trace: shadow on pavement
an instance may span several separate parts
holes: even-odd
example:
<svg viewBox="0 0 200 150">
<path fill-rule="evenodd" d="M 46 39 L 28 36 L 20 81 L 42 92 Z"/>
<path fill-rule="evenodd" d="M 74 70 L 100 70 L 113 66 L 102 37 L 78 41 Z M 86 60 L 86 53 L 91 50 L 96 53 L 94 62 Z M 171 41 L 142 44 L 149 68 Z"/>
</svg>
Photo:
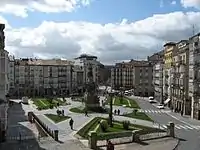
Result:
<svg viewBox="0 0 200 150">
<path fill-rule="evenodd" d="M 23 104 L 18 103 L 16 102 L 12 102 L 8 110 L 8 126 L 6 136 L 6 141 L 2 143 L 0 143 L 0 149 L 3 150 L 46 150 L 42 148 L 41 148 L 39 144 L 37 139 L 38 133 L 37 129 L 34 124 L 29 123 L 27 119 L 27 114 L 25 114 L 25 112 L 22 107 Z"/>
</svg>

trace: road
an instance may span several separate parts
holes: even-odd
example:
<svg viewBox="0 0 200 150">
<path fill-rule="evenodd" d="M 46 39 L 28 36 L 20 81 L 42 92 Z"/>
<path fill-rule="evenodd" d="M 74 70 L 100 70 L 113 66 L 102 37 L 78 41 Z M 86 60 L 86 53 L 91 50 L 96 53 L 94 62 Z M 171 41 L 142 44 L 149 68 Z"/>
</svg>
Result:
<svg viewBox="0 0 200 150">
<path fill-rule="evenodd" d="M 180 143 L 177 149 L 178 150 L 199 150 L 200 146 L 200 141 L 199 143 L 200 137 L 200 121 L 194 120 L 184 117 L 183 117 L 176 113 L 171 112 L 169 109 L 162 111 L 156 108 L 155 104 L 153 105 L 148 102 L 148 98 L 141 98 L 133 96 L 129 97 L 135 99 L 140 106 L 142 110 L 146 113 L 154 120 L 158 123 L 164 128 L 166 128 L 166 124 L 167 124 L 170 122 L 174 122 L 175 124 L 175 133 L 177 138 L 181 139 Z"/>
</svg>

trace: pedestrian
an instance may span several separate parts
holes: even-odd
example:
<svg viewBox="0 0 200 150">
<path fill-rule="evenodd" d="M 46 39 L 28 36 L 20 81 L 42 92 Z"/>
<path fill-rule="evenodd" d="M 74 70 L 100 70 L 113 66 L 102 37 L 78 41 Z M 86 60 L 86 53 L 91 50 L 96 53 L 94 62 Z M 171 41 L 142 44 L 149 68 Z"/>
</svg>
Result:
<svg viewBox="0 0 200 150">
<path fill-rule="evenodd" d="M 119 108 L 117 112 L 118 114 L 119 115 L 120 115 L 120 111 Z"/>
<path fill-rule="evenodd" d="M 183 116 L 183 111 L 181 111 L 181 116 Z"/>
<path fill-rule="evenodd" d="M 115 108 L 114 112 L 115 116 L 117 114 L 117 110 Z"/>
<path fill-rule="evenodd" d="M 21 133 L 19 133 L 19 140 L 21 143 Z"/>
<path fill-rule="evenodd" d="M 88 111 L 86 109 L 85 111 L 85 116 L 90 117 L 88 115 Z"/>
<path fill-rule="evenodd" d="M 114 144 L 109 140 L 107 140 L 107 150 L 114 150 Z"/>
<path fill-rule="evenodd" d="M 64 110 L 62 110 L 62 116 L 64 116 Z"/>
<path fill-rule="evenodd" d="M 73 129 L 74 119 L 73 121 L 72 117 L 69 122 L 69 124 L 71 128 L 72 131 Z"/>
</svg>

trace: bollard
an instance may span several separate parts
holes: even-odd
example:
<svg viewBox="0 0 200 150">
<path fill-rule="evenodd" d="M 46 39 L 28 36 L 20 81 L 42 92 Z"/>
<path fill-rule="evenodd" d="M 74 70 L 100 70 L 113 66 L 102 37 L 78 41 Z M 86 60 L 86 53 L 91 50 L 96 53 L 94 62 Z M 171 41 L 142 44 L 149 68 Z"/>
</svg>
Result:
<svg viewBox="0 0 200 150">
<path fill-rule="evenodd" d="M 175 136 L 174 128 L 175 126 L 173 122 L 169 122 L 169 124 L 167 126 L 167 132 L 170 137 L 175 137 Z"/>
<path fill-rule="evenodd" d="M 91 149 L 97 149 L 97 133 L 94 131 L 90 131 L 89 136 L 88 144 Z"/>
<path fill-rule="evenodd" d="M 58 141 L 58 130 L 54 130 L 54 137 L 55 141 Z"/>
</svg>

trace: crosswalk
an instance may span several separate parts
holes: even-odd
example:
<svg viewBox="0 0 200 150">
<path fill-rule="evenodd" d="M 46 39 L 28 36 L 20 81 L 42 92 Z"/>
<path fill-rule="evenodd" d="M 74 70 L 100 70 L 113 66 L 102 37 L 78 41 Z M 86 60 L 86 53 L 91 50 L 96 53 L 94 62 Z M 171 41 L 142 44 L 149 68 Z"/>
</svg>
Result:
<svg viewBox="0 0 200 150">
<path fill-rule="evenodd" d="M 151 113 L 169 113 L 171 111 L 169 110 L 145 110 L 142 109 L 138 110 L 138 112 Z"/>
<path fill-rule="evenodd" d="M 200 130 L 200 126 L 199 126 L 195 125 L 197 126 L 193 125 L 179 124 L 175 124 L 175 129 L 178 130 Z M 155 124 L 154 127 L 157 128 L 163 129 L 167 129 L 167 125 L 163 124 Z"/>
</svg>

